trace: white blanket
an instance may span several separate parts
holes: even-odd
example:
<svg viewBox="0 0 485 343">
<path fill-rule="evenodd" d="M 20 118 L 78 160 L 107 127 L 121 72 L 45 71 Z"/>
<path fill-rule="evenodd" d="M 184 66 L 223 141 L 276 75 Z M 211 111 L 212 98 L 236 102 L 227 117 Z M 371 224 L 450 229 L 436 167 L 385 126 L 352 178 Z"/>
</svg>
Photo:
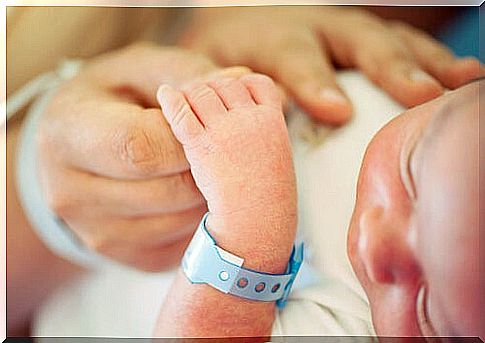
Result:
<svg viewBox="0 0 485 343">
<path fill-rule="evenodd" d="M 366 146 L 377 130 L 403 109 L 359 74 L 354 72 L 346 72 L 339 75 L 339 82 L 350 97 L 355 107 L 354 117 L 351 123 L 339 129 L 331 131 L 328 137 L 319 145 L 310 144 L 307 139 L 309 122 L 303 114 L 295 112 L 288 118 L 294 152 L 299 196 L 299 229 L 311 251 L 310 264 L 315 268 L 319 281 L 315 286 L 294 291 L 287 305 L 277 316 L 273 331 L 273 335 L 373 335 L 373 331 L 367 299 L 352 271 L 346 253 L 346 242 L 347 230 L 355 199 L 355 188 L 360 165 Z M 150 337 L 158 313 L 174 273 L 146 274 L 113 265 L 108 269 L 89 275 L 54 294 L 38 312 L 34 325 L 34 336 L 90 336 L 125 337 Z"/>
</svg>

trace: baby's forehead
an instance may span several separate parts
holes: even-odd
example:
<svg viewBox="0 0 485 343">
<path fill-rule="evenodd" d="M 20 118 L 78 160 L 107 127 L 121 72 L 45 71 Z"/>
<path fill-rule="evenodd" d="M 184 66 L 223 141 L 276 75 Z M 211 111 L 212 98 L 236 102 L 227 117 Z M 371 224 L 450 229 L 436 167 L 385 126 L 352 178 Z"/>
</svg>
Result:
<svg viewBox="0 0 485 343">
<path fill-rule="evenodd" d="M 418 197 L 422 200 L 419 207 L 423 210 L 420 214 L 424 222 L 433 217 L 439 225 L 431 231 L 432 235 L 442 233 L 451 228 L 448 224 L 461 224 L 469 226 L 476 221 L 476 207 L 472 203 L 478 204 L 479 164 L 479 116 L 478 89 L 477 84 L 463 91 L 457 92 L 450 96 L 429 123 L 418 148 L 420 150 L 419 167 Z M 451 231 L 460 231 L 460 227 L 456 227 Z"/>
<path fill-rule="evenodd" d="M 479 160 L 478 99 L 473 97 L 473 92 L 457 93 L 458 97 L 450 98 L 437 113 L 430 123 L 422 140 L 421 172 L 419 181 L 417 215 L 421 224 L 418 230 L 418 239 L 422 240 L 421 245 L 421 262 L 428 266 L 427 271 L 436 276 L 436 281 L 461 271 L 467 271 L 458 263 L 436 264 L 436 262 L 449 256 L 455 256 L 457 261 L 470 261 L 476 258 L 478 251 L 471 246 L 478 240 L 479 192 Z"/>
<path fill-rule="evenodd" d="M 476 81 L 460 88 L 448 94 L 441 105 L 433 116 L 426 128 L 423 135 L 423 145 L 427 146 L 431 146 L 454 133 L 456 134 L 461 131 L 464 139 L 466 139 L 464 129 L 467 128 L 469 129 L 478 124 L 479 102 L 479 91 L 484 89 L 485 83 L 485 81 Z M 476 138 L 472 136 L 470 138 Z"/>
</svg>

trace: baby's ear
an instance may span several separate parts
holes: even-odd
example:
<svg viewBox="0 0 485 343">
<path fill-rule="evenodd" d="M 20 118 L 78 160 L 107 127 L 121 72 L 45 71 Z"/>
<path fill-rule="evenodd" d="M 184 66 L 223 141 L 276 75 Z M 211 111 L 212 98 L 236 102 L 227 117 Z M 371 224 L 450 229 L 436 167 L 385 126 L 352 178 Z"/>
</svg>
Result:
<svg viewBox="0 0 485 343">
<path fill-rule="evenodd" d="M 399 223 L 399 218 L 391 218 L 382 207 L 372 207 L 365 210 L 362 214 L 360 220 L 360 228 L 358 246 L 358 254 L 360 259 L 371 282 L 378 284 L 389 284 L 404 285 L 416 282 L 419 278 L 421 273 L 414 256 L 413 250 L 408 239 L 408 233 L 407 222 Z"/>
</svg>

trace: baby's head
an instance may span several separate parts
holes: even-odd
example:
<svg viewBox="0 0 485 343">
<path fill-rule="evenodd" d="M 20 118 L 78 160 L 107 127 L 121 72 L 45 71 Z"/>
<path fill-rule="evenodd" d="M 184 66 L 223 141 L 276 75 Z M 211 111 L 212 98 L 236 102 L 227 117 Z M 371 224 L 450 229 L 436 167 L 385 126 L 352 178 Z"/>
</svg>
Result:
<svg viewBox="0 0 485 343">
<path fill-rule="evenodd" d="M 349 230 L 348 251 L 354 269 L 369 298 L 374 325 L 378 335 L 417 336 L 485 336 L 485 322 L 481 317 L 480 310 L 484 304 L 483 278 L 479 278 L 480 259 L 479 238 L 485 234 L 479 223 L 479 116 L 479 95 L 484 96 L 485 81 L 476 81 L 431 102 L 406 112 L 389 123 L 374 137 L 367 150 L 361 169 L 357 191 L 357 199 Z"/>
</svg>

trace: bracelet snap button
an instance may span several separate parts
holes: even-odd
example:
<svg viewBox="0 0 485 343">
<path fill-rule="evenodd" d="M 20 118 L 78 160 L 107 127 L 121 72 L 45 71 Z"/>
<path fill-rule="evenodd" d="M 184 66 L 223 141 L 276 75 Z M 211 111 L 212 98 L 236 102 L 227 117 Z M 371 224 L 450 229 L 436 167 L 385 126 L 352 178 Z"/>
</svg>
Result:
<svg viewBox="0 0 485 343">
<path fill-rule="evenodd" d="M 227 281 L 229 278 L 229 273 L 226 271 L 221 271 L 219 274 L 219 276 L 220 280 L 225 281 Z"/>
</svg>

